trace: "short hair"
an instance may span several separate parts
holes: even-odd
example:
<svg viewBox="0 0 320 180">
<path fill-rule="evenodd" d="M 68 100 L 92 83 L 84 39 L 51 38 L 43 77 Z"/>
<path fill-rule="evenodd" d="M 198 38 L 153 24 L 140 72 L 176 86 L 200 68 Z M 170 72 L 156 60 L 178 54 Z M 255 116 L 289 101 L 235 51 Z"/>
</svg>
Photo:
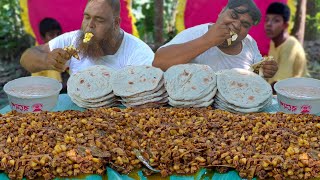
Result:
<svg viewBox="0 0 320 180">
<path fill-rule="evenodd" d="M 112 9 L 112 11 L 114 16 L 118 16 L 119 18 L 120 14 L 120 0 L 105 0 L 109 5 Z M 88 0 L 88 4 L 90 1 L 94 1 L 92 0 Z"/>
<path fill-rule="evenodd" d="M 40 34 L 42 37 L 45 37 L 46 33 L 54 30 L 59 30 L 61 34 L 62 33 L 62 29 L 58 21 L 52 18 L 47 18 L 49 17 L 42 19 L 39 24 L 39 28 Z"/>
<path fill-rule="evenodd" d="M 238 13 L 242 14 L 247 13 L 251 16 L 251 17 L 253 21 L 253 24 L 256 25 L 260 22 L 261 17 L 261 13 L 259 9 L 253 1 L 254 0 L 229 0 L 227 6 L 228 9 L 233 9 L 243 5 L 247 5 L 248 7 L 248 9 L 244 11 Z"/>
<path fill-rule="evenodd" d="M 287 22 L 290 20 L 290 9 L 286 4 L 279 2 L 274 2 L 269 5 L 267 9 L 266 14 L 274 14 L 281 15 L 286 23 Z"/>
</svg>

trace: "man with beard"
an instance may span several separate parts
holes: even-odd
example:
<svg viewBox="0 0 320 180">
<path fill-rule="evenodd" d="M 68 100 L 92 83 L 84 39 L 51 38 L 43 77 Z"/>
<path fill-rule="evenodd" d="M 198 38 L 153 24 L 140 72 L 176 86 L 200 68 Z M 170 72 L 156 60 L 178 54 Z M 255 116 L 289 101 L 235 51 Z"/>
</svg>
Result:
<svg viewBox="0 0 320 180">
<path fill-rule="evenodd" d="M 248 33 L 251 27 L 259 23 L 261 16 L 260 11 L 252 0 L 229 0 L 227 6 L 221 11 L 215 24 L 203 24 L 185 30 L 180 33 L 168 43 L 158 49 L 155 55 L 154 66 L 159 67 L 163 70 L 165 70 L 174 65 L 188 63 L 196 63 L 209 65 L 212 69 L 216 71 L 224 69 L 240 68 L 245 69 L 249 69 L 251 65 L 260 61 L 263 59 L 259 51 L 255 41 Z M 277 72 L 277 63 L 274 61 L 267 61 L 262 64 L 264 75 L 266 78 L 271 77 Z"/>
<path fill-rule="evenodd" d="M 56 70 L 62 72 L 66 70 L 69 66 L 71 74 L 93 65 L 105 65 L 114 69 L 120 69 L 126 66 L 133 65 L 152 65 L 154 54 L 150 47 L 137 38 L 123 31 L 120 27 L 120 4 L 119 0 L 89 0 L 84 11 L 84 17 L 82 23 L 81 30 L 74 31 L 60 35 L 46 44 L 28 49 L 23 54 L 20 61 L 23 67 L 30 72 L 38 72 L 44 70 Z M 79 60 L 74 57 L 76 50 L 67 51 L 63 48 L 71 46 L 75 47 L 79 53 Z M 88 42 L 83 42 L 84 34 L 89 32 L 93 34 L 92 39 Z"/>
<path fill-rule="evenodd" d="M 299 41 L 294 37 L 289 35 L 288 31 L 290 16 L 290 10 L 288 6 L 280 2 L 274 2 L 268 6 L 266 13 L 266 18 L 264 23 L 266 35 L 272 40 L 270 44 L 269 55 L 275 58 L 279 65 L 279 69 L 273 78 L 267 80 L 269 83 L 273 84 L 280 80 L 292 77 L 301 77 L 307 75 L 307 61 L 305 53 L 303 48 Z"/>
</svg>

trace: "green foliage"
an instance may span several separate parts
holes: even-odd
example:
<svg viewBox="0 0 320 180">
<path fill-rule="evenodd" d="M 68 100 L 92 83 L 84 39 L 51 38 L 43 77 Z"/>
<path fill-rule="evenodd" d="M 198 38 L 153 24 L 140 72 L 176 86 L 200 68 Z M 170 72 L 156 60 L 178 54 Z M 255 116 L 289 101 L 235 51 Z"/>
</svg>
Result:
<svg viewBox="0 0 320 180">
<path fill-rule="evenodd" d="M 312 40 L 320 38 L 320 0 L 313 0 L 307 3 L 312 3 L 312 9 L 310 12 L 310 6 L 308 9 L 307 7 L 306 25 L 305 39 L 308 40 Z"/>
<path fill-rule="evenodd" d="M 6 58 L 14 56 L 20 51 L 21 51 L 21 46 L 27 44 L 24 42 L 30 42 L 30 40 L 23 28 L 23 25 L 20 17 L 21 9 L 19 5 L 19 0 L 1 0 L 0 3 L 0 46 L 1 56 L 0 58 Z"/>
<path fill-rule="evenodd" d="M 154 8 L 155 4 L 153 0 L 135 0 L 132 5 L 133 9 L 133 12 L 137 20 L 136 25 L 141 39 L 145 41 L 146 43 L 150 44 L 154 43 L 154 20 L 156 13 L 155 15 Z M 174 21 L 175 15 L 175 9 L 177 2 L 177 0 L 164 0 L 164 28 L 163 33 L 164 39 L 165 41 L 171 38 L 175 33 Z"/>
</svg>

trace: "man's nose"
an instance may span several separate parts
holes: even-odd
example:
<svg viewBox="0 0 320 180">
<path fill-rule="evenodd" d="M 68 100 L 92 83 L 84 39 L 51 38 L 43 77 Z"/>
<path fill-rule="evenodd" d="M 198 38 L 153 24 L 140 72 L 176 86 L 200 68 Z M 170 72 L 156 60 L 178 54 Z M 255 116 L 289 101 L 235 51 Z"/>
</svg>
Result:
<svg viewBox="0 0 320 180">
<path fill-rule="evenodd" d="M 241 22 L 238 20 L 237 20 L 232 23 L 234 27 L 234 30 L 239 31 L 240 31 L 241 26 Z"/>
<path fill-rule="evenodd" d="M 88 24 L 87 28 L 93 29 L 95 26 L 94 20 L 92 19 L 91 19 Z"/>
</svg>

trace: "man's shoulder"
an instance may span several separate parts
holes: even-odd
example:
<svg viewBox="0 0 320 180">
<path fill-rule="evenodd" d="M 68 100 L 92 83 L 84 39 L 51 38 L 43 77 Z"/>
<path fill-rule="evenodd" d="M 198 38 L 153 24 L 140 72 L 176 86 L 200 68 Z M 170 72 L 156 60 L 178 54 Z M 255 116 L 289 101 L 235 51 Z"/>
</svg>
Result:
<svg viewBox="0 0 320 180">
<path fill-rule="evenodd" d="M 281 49 L 296 51 L 298 50 L 302 50 L 304 51 L 302 46 L 300 42 L 293 36 L 289 36 L 285 42 L 281 45 Z"/>
<path fill-rule="evenodd" d="M 137 37 L 131 34 L 124 31 L 123 30 L 124 34 L 124 38 L 126 42 L 126 43 L 131 44 L 139 45 L 143 46 L 147 46 L 147 44 Z"/>
<path fill-rule="evenodd" d="M 286 42 L 288 44 L 292 46 L 296 45 L 301 46 L 301 43 L 293 36 L 289 36 Z"/>
<path fill-rule="evenodd" d="M 251 43 L 256 43 L 256 42 L 252 36 L 248 34 L 247 35 L 243 40 L 244 41 Z"/>
<path fill-rule="evenodd" d="M 124 32 L 124 38 L 125 44 L 124 44 L 122 49 L 127 52 L 131 52 L 132 53 L 134 52 L 139 53 L 143 52 L 144 53 L 153 53 L 153 52 L 149 46 L 143 41 L 137 37 L 133 35 L 126 32 Z"/>
<path fill-rule="evenodd" d="M 184 30 L 185 32 L 188 31 L 193 32 L 197 31 L 195 32 L 200 32 L 204 33 L 208 31 L 210 25 L 212 25 L 212 23 L 206 23 L 204 24 L 196 25 L 192 27 L 190 27 Z"/>
</svg>

